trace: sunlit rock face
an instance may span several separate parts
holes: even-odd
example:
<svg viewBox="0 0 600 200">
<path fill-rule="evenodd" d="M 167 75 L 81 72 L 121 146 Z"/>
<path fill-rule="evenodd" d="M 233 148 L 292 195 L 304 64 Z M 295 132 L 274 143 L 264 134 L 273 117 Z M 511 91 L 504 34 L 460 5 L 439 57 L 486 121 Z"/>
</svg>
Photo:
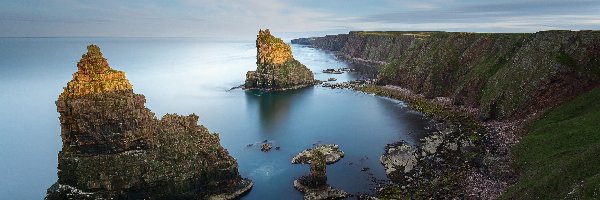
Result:
<svg viewBox="0 0 600 200">
<path fill-rule="evenodd" d="M 63 143 L 63 150 L 82 153 L 117 153 L 129 150 L 147 149 L 152 146 L 152 142 L 156 134 L 158 122 L 154 114 L 144 106 L 145 100 L 143 95 L 133 93 L 132 86 L 126 78 L 124 72 L 111 69 L 97 46 L 90 45 L 87 52 L 77 64 L 78 71 L 73 74 L 73 79 L 68 82 L 56 103 L 60 115 L 61 129 L 61 135 Z"/>
<path fill-rule="evenodd" d="M 256 40 L 257 54 L 257 71 L 249 71 L 246 76 L 245 88 L 250 89 L 258 89 L 266 91 L 274 91 L 298 88 L 309 86 L 315 84 L 314 75 L 308 68 L 293 58 L 291 50 L 291 47 L 280 39 L 273 36 L 268 29 L 264 30 L 260 30 Z"/>
<path fill-rule="evenodd" d="M 220 145 L 219 136 L 210 132 L 203 126 L 198 124 L 198 115 L 182 116 L 170 113 L 158 120 L 152 112 L 144 106 L 145 100 L 143 95 L 133 93 L 132 86 L 126 78 L 123 72 L 111 69 L 97 46 L 91 44 L 77 65 L 78 69 L 56 102 L 60 118 L 63 146 L 58 158 L 58 182 L 48 189 L 47 199 L 124 199 L 169 198 L 200 199 L 214 197 L 233 198 L 249 190 L 253 183 L 240 177 L 236 160 Z"/>
</svg>

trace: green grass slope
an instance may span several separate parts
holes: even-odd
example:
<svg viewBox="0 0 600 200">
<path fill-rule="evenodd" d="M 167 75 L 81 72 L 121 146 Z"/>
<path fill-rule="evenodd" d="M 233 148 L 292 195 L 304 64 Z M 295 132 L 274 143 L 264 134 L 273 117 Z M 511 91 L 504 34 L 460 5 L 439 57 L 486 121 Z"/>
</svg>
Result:
<svg viewBox="0 0 600 200">
<path fill-rule="evenodd" d="M 510 187 L 501 198 L 506 199 L 600 199 L 600 87 L 599 87 L 564 104 L 552 110 L 529 127 L 529 132 L 513 150 L 516 158 L 516 163 L 520 169 L 521 175 L 517 183 Z"/>
</svg>

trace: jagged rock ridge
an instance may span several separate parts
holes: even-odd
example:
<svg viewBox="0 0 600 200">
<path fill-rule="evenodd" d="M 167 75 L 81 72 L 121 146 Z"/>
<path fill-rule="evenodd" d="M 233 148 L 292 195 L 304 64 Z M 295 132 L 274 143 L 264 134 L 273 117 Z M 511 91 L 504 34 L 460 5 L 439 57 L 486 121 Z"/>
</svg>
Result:
<svg viewBox="0 0 600 200">
<path fill-rule="evenodd" d="M 220 144 L 218 135 L 210 133 L 205 127 L 197 124 L 198 116 L 194 115 L 184 116 L 169 114 L 158 120 L 152 112 L 144 106 L 145 100 L 143 95 L 133 93 L 132 87 L 123 72 L 111 69 L 97 46 L 91 44 L 77 65 L 78 69 L 56 102 L 60 114 L 61 134 L 63 145 L 58 157 L 58 181 L 48 189 L 47 199 L 119 199 L 182 198 L 187 199 L 208 198 L 212 196 L 232 198 L 249 190 L 253 183 L 240 177 L 236 161 Z"/>
<path fill-rule="evenodd" d="M 314 75 L 308 68 L 293 58 L 290 46 L 282 41 L 282 40 L 273 36 L 268 29 L 264 30 L 260 30 L 256 40 L 257 54 L 257 71 L 249 71 L 246 76 L 245 88 L 250 89 L 259 89 L 267 91 L 273 91 L 290 89 L 304 87 L 315 84 Z"/>
</svg>

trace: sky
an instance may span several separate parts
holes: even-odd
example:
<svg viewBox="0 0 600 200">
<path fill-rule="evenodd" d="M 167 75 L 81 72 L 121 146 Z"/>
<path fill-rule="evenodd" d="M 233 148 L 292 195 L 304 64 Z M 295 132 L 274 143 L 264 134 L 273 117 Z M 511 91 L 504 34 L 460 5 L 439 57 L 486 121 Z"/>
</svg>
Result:
<svg viewBox="0 0 600 200">
<path fill-rule="evenodd" d="M 481 0 L 346 0 L 155 0 L 1 0 L 0 4 L 0 37 L 182 37 L 253 38 L 260 28 L 270 28 L 272 32 L 284 34 L 289 37 L 302 36 L 318 36 L 326 34 L 345 33 L 352 30 L 427 30 L 485 32 L 532 32 L 558 29 L 581 30 L 600 30 L 600 0 L 497 0 L 491 1 Z"/>
</svg>

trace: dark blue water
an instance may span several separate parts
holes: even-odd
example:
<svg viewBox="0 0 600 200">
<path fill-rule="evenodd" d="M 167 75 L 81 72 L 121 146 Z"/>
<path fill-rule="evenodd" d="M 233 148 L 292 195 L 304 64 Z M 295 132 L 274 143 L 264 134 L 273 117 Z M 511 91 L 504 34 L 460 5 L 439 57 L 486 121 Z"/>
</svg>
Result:
<svg viewBox="0 0 600 200">
<path fill-rule="evenodd" d="M 212 41 L 194 38 L 0 38 L 0 199 L 42 199 L 45 195 L 45 190 L 56 181 L 57 154 L 61 147 L 59 120 L 54 102 L 76 69 L 75 65 L 89 43 L 97 43 L 113 68 L 125 71 L 136 92 L 146 95 L 147 106 L 160 117 L 167 113 L 189 114 L 194 113 L 200 116 L 200 122 L 214 132 L 220 133 L 221 143 L 238 161 L 241 175 L 254 181 L 255 187 L 244 199 L 301 199 L 302 195 L 292 187 L 292 180 L 308 172 L 308 165 L 291 165 L 291 157 L 315 143 L 337 143 L 347 155 L 341 161 L 327 167 L 330 185 L 355 194 L 369 192 L 373 187 L 372 179 L 387 180 L 378 159 L 384 149 L 385 144 L 400 140 L 413 142 L 426 132 L 427 120 L 420 114 L 410 110 L 401 102 L 346 90 L 333 90 L 319 86 L 298 90 L 269 94 L 228 89 L 243 83 L 246 71 L 256 69 L 254 41 L 240 42 Z M 307 47 L 292 45 L 294 57 L 309 67 L 321 81 L 334 76 L 339 81 L 354 80 L 358 75 L 351 73 L 336 75 L 318 73 L 323 69 L 347 67 L 346 63 L 336 60 L 331 54 Z M 259 145 L 247 146 L 268 139 L 281 149 L 268 152 L 260 152 Z M 369 171 L 360 171 L 367 166 Z"/>
</svg>

